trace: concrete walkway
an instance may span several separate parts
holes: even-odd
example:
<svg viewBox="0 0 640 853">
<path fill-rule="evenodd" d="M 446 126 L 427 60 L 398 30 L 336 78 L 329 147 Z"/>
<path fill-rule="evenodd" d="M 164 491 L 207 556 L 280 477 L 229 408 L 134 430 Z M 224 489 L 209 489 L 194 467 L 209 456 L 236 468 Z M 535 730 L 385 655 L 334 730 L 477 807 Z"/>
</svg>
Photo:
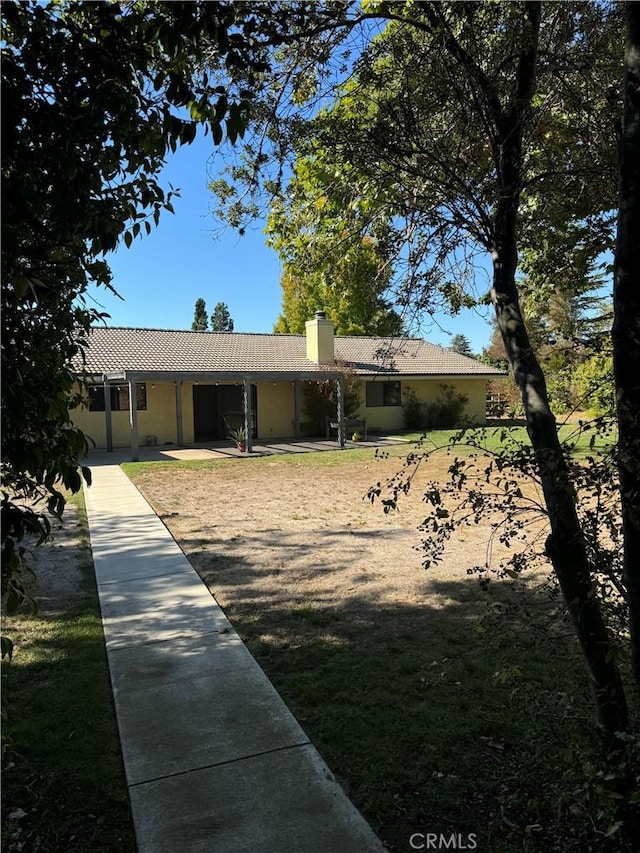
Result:
<svg viewBox="0 0 640 853">
<path fill-rule="evenodd" d="M 139 853 L 383 853 L 384 847 L 350 801 L 158 517 L 116 464 L 101 464 L 91 458 L 93 486 L 84 489 L 116 711 Z"/>
</svg>

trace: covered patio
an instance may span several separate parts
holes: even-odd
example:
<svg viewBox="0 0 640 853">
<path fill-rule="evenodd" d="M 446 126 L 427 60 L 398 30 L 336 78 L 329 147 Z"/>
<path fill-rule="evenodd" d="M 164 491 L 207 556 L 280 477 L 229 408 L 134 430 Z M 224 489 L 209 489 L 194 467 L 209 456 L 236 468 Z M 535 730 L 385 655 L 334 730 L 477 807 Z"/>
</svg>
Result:
<svg viewBox="0 0 640 853">
<path fill-rule="evenodd" d="M 172 383 L 175 388 L 175 404 L 176 450 L 185 447 L 183 423 L 183 386 L 187 381 L 193 384 L 214 385 L 231 382 L 240 384 L 242 393 L 242 405 L 241 420 L 246 438 L 246 453 L 264 455 L 280 451 L 273 449 L 281 445 L 283 441 L 270 441 L 266 444 L 254 444 L 254 419 L 252 387 L 256 382 L 290 382 L 293 387 L 294 413 L 294 434 L 290 443 L 299 444 L 302 453 L 308 441 L 301 441 L 301 386 L 304 381 L 334 381 L 336 385 L 336 399 L 337 445 L 344 449 L 346 442 L 343 372 L 322 367 L 317 370 L 291 373 L 264 371 L 240 374 L 228 371 L 137 371 L 123 370 L 104 373 L 101 378 L 104 394 L 104 408 L 107 452 L 114 452 L 111 398 L 111 389 L 115 386 L 127 385 L 128 389 L 130 444 L 130 461 L 139 461 L 144 441 L 140 440 L 139 430 L 136 386 L 141 383 Z M 234 452 L 225 442 L 206 442 L 207 446 L 220 445 L 220 449 L 209 451 L 218 455 L 245 455 L 239 451 Z M 330 446 L 332 450 L 336 448 L 336 441 L 319 442 Z"/>
</svg>

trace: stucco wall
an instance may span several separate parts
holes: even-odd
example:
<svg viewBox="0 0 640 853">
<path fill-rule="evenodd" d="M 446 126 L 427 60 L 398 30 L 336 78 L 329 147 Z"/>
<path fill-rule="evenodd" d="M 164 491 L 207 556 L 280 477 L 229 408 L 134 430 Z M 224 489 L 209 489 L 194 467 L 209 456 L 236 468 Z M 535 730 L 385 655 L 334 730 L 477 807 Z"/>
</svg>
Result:
<svg viewBox="0 0 640 853">
<path fill-rule="evenodd" d="M 291 437 L 294 432 L 294 387 L 291 381 L 277 383 L 257 382 L 257 417 L 259 438 Z M 175 407 L 175 384 L 171 382 L 150 383 L 146 382 L 147 410 L 138 411 L 138 433 L 140 446 L 147 444 L 147 436 L 156 436 L 158 445 L 177 442 L 177 423 Z M 106 420 L 104 411 L 89 411 L 88 406 L 71 411 L 72 421 L 94 441 L 97 448 L 106 448 Z M 183 439 L 186 444 L 194 443 L 193 381 L 183 381 L 181 394 L 182 404 Z M 113 446 L 117 448 L 130 446 L 129 411 L 112 411 Z"/>
<path fill-rule="evenodd" d="M 177 435 L 177 425 L 175 411 L 175 383 L 161 382 L 157 383 L 146 383 L 147 410 L 137 410 L 139 445 L 145 444 L 148 436 L 156 436 L 158 444 L 175 443 Z M 71 411 L 72 422 L 84 431 L 95 443 L 98 448 L 106 448 L 106 419 L 104 411 L 89 411 L 88 407 L 82 407 Z M 111 415 L 113 443 L 114 447 L 130 447 L 130 436 L 129 415 L 128 411 L 112 411 Z M 191 428 L 190 437 L 185 433 L 185 441 L 193 441 L 193 420 L 191 415 Z M 186 395 L 183 391 L 183 412 L 186 408 L 184 401 Z"/>
<path fill-rule="evenodd" d="M 265 439 L 294 436 L 294 383 L 290 382 L 257 382 L 257 396 L 258 438 Z"/>
<path fill-rule="evenodd" d="M 420 402 L 433 402 L 442 392 L 442 385 L 452 386 L 460 393 L 465 395 L 469 398 L 465 410 L 465 417 L 479 425 L 486 423 L 486 380 L 482 378 L 452 379 L 439 377 L 431 379 L 413 379 L 401 380 L 403 403 L 408 391 L 413 391 Z M 362 404 L 358 416 L 367 418 L 367 428 L 373 432 L 386 432 L 404 428 L 404 416 L 402 406 L 388 406 L 366 407 L 366 383 L 363 381 L 361 394 Z"/>
<path fill-rule="evenodd" d="M 290 437 L 294 434 L 294 383 L 290 382 L 257 382 L 258 439 Z M 138 413 L 138 432 L 140 445 L 146 444 L 148 436 L 156 436 L 158 445 L 177 442 L 177 426 L 175 408 L 175 384 L 171 382 L 146 383 L 147 409 Z M 402 379 L 403 401 L 408 390 L 412 390 L 421 401 L 432 401 L 439 396 L 443 384 L 451 385 L 469 398 L 465 415 L 479 425 L 485 423 L 486 383 L 484 379 L 439 379 Z M 401 406 L 366 407 L 365 383 L 363 380 L 361 394 L 362 404 L 357 416 L 366 417 L 368 429 L 374 432 L 387 432 L 404 428 L 403 410 Z M 72 411 L 72 419 L 95 443 L 98 448 L 106 448 L 105 412 L 91 412 L 85 407 Z M 193 383 L 186 381 L 182 385 L 183 441 L 188 444 L 194 442 Z M 112 411 L 113 447 L 128 447 L 130 443 L 129 411 Z"/>
</svg>

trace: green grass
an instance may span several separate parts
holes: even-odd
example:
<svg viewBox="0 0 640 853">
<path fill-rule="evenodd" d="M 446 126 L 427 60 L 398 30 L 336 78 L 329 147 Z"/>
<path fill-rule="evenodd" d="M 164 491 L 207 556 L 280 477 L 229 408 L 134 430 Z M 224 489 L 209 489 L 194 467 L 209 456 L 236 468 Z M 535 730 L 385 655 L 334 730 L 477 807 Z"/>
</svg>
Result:
<svg viewBox="0 0 640 853">
<path fill-rule="evenodd" d="M 123 463 L 121 467 L 132 480 L 142 471 L 157 470 L 215 470 L 223 466 L 235 465 L 239 467 L 248 463 L 255 465 L 271 465 L 313 468 L 339 466 L 347 462 L 354 462 L 372 458 L 376 452 L 373 448 L 364 448 L 336 450 L 210 460 L 178 460 Z M 401 458 L 414 451 L 429 451 L 437 447 L 447 449 L 451 440 L 460 434 L 460 430 L 431 430 L 426 433 L 411 431 L 392 433 L 384 437 L 403 439 L 407 444 L 382 448 L 378 452 L 387 456 Z M 529 444 L 526 428 L 515 426 L 495 427 L 476 428 L 470 432 L 487 452 L 495 452 L 501 449 L 506 438 L 513 442 Z M 592 430 L 580 431 L 574 423 L 559 427 L 561 441 L 569 441 L 574 445 L 573 454 L 580 459 L 591 451 Z M 594 440 L 594 451 L 605 452 L 615 444 L 615 435 L 611 433 L 606 435 L 598 435 Z M 454 446 L 453 452 L 459 455 L 475 452 L 462 437 L 460 442 Z"/>
<path fill-rule="evenodd" d="M 15 642 L 13 660 L 2 664 L 3 705 L 6 716 L 3 729 L 2 851 L 39 851 L 49 853 L 124 853 L 136 850 L 112 701 L 105 650 L 85 521 L 81 590 L 61 611 L 31 615 L 19 615 L 5 619 L 3 632 Z M 72 500 L 78 505 L 81 520 L 85 513 L 80 495 Z M 27 813 L 21 818 L 11 818 L 11 814 Z"/>
<path fill-rule="evenodd" d="M 614 446 L 616 438 L 615 432 L 598 433 L 592 428 L 581 428 L 576 424 L 562 424 L 558 431 L 561 442 L 570 443 L 573 447 L 573 453 L 578 456 L 583 456 L 593 449 L 597 452 L 605 452 Z M 522 426 L 492 426 L 480 428 L 471 428 L 467 434 L 474 437 L 488 452 L 497 452 L 504 446 L 505 438 L 512 444 L 530 444 L 526 428 Z M 460 430 L 432 430 L 425 433 L 411 432 L 400 434 L 403 439 L 413 442 L 419 442 L 425 451 L 435 447 L 447 447 L 454 438 L 460 435 Z M 460 453 L 465 453 L 465 437 L 463 434 L 458 445 Z"/>
<path fill-rule="evenodd" d="M 354 462 L 372 458 L 375 454 L 375 450 L 371 448 L 322 451 L 314 451 L 302 453 L 286 453 L 273 455 L 240 457 L 204 460 L 179 460 L 144 462 L 124 462 L 121 466 L 125 473 L 133 480 L 141 471 L 160 470 L 206 470 L 213 471 L 223 468 L 228 469 L 228 465 L 235 465 L 240 470 L 243 465 L 270 465 L 311 468 L 340 466 L 347 462 Z M 412 445 L 408 443 L 384 449 L 390 455 L 400 457 L 406 455 Z"/>
</svg>

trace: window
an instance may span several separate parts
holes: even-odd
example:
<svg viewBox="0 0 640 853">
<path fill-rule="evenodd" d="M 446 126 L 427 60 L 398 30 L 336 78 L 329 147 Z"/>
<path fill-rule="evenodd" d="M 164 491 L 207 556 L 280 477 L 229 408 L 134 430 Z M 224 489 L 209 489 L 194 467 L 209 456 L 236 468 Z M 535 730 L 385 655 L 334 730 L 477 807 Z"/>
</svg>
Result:
<svg viewBox="0 0 640 853">
<path fill-rule="evenodd" d="M 110 385 L 111 411 L 129 411 L 129 385 Z M 89 386 L 89 411 L 105 411 L 105 404 L 104 387 L 100 385 Z M 137 411 L 147 410 L 146 389 L 146 383 L 136 383 Z"/>
<path fill-rule="evenodd" d="M 366 407 L 393 406 L 401 406 L 401 381 L 371 381 L 366 383 Z"/>
</svg>

